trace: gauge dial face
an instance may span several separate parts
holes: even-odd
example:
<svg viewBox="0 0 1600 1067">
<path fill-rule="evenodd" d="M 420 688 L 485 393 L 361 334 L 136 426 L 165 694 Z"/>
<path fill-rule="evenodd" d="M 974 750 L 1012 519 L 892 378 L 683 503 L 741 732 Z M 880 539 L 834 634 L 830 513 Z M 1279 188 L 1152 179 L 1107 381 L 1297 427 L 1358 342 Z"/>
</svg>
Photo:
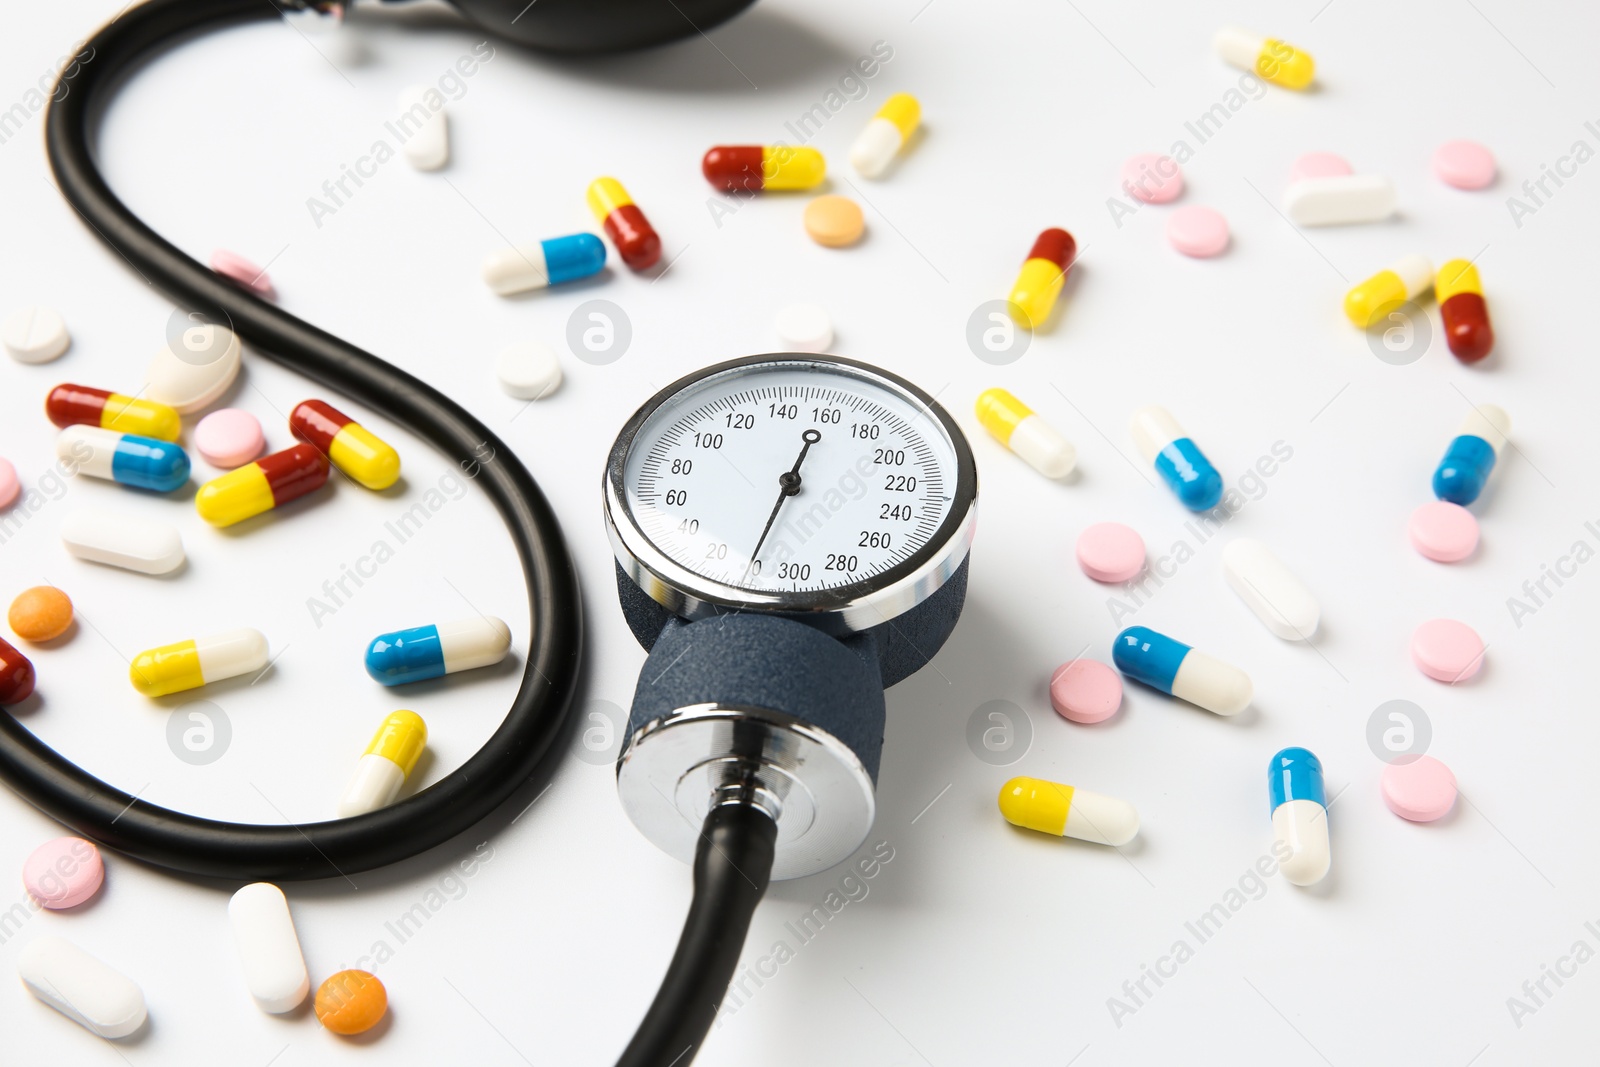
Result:
<svg viewBox="0 0 1600 1067">
<path fill-rule="evenodd" d="M 622 466 L 622 491 L 635 525 L 660 553 L 697 577 L 728 587 L 773 594 L 812 593 L 859 586 L 916 558 L 939 536 L 954 504 L 961 460 L 943 421 L 921 399 L 864 369 L 829 361 L 774 357 L 774 361 L 734 366 L 688 384 L 649 413 L 635 435 Z"/>
</svg>

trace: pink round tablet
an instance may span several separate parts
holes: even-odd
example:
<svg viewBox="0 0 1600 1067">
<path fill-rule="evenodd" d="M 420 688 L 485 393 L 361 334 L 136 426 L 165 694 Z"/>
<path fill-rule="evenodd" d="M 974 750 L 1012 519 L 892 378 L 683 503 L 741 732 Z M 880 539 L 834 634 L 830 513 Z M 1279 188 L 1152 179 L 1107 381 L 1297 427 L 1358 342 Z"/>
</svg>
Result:
<svg viewBox="0 0 1600 1067">
<path fill-rule="evenodd" d="M 1207 258 L 1221 253 L 1229 244 L 1229 228 L 1225 218 L 1218 211 L 1199 205 L 1189 205 L 1175 210 L 1168 219 L 1166 226 L 1167 238 L 1174 248 L 1186 255 L 1198 258 Z"/>
<path fill-rule="evenodd" d="M 1154 153 L 1143 153 L 1132 156 L 1121 167 L 1121 182 L 1128 195 L 1147 203 L 1166 203 L 1178 197 L 1184 189 L 1184 181 L 1180 167 L 1171 157 Z"/>
<path fill-rule="evenodd" d="M 1441 818 L 1451 810 L 1458 793 L 1455 777 L 1448 767 L 1437 759 L 1424 755 L 1408 762 L 1397 762 L 1387 765 L 1381 776 L 1381 790 L 1385 803 L 1397 815 L 1412 822 L 1430 822 Z"/>
<path fill-rule="evenodd" d="M 1433 155 L 1432 164 L 1435 175 L 1443 182 L 1457 188 L 1469 190 L 1483 189 L 1494 182 L 1497 171 L 1496 161 L 1491 151 L 1480 143 L 1468 140 L 1453 140 L 1441 145 Z"/>
<path fill-rule="evenodd" d="M 1429 677 L 1452 684 L 1473 677 L 1481 668 L 1485 647 L 1479 635 L 1469 626 L 1459 621 L 1441 618 L 1424 622 L 1414 631 L 1411 641 L 1411 655 L 1416 666 Z"/>
<path fill-rule="evenodd" d="M 210 266 L 213 271 L 226 277 L 243 287 L 262 296 L 271 296 L 273 292 L 272 284 L 265 271 L 244 257 L 224 249 L 216 249 L 210 257 Z"/>
<path fill-rule="evenodd" d="M 1123 582 L 1135 577 L 1143 570 L 1145 562 L 1145 546 L 1139 534 L 1131 528 L 1120 523 L 1108 522 L 1091 525 L 1081 533 L 1076 545 L 1077 560 L 1084 573 L 1094 580 L 1109 583 Z"/>
<path fill-rule="evenodd" d="M 99 890 L 104 878 L 103 862 L 97 848 L 90 842 L 76 837 L 59 837 L 37 848 L 24 863 L 23 880 L 26 891 L 43 907 L 55 910 L 70 908 L 83 903 Z"/>
<path fill-rule="evenodd" d="M 1342 157 L 1328 152 L 1309 152 L 1298 157 L 1291 166 L 1289 178 L 1291 183 L 1310 178 L 1335 177 L 1353 174 L 1352 166 Z"/>
<path fill-rule="evenodd" d="M 260 423 L 253 415 L 238 409 L 221 409 L 205 416 L 197 425 L 193 433 L 193 443 L 206 461 L 219 468 L 230 469 L 240 466 L 256 458 L 264 448 L 264 436 Z"/>
<path fill-rule="evenodd" d="M 14 502 L 20 493 L 20 482 L 14 467 L 8 460 L 0 456 L 0 508 L 5 508 Z"/>
<path fill-rule="evenodd" d="M 1119 709 L 1122 698 L 1122 683 L 1116 671 L 1095 660 L 1079 659 L 1066 662 L 1053 673 L 1050 685 L 1051 703 L 1058 714 L 1071 721 L 1085 724 L 1101 722 L 1111 717 Z"/>
<path fill-rule="evenodd" d="M 1475 516 L 1463 506 L 1447 501 L 1432 501 L 1417 508 L 1412 514 L 1408 523 L 1408 532 L 1411 543 L 1422 556 L 1441 562 L 1455 562 L 1465 559 L 1472 554 L 1479 540 L 1479 527 Z"/>
</svg>

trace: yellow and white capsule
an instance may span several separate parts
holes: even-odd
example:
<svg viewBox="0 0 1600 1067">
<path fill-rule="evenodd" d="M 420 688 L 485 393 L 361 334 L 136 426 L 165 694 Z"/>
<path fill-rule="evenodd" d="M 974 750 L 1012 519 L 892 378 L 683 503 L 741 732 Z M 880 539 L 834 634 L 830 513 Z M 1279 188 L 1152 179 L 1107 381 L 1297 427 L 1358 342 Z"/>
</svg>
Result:
<svg viewBox="0 0 1600 1067">
<path fill-rule="evenodd" d="M 980 422 L 990 434 L 1043 475 L 1053 479 L 1063 478 L 1072 471 L 1076 461 L 1076 448 L 1010 392 L 1001 388 L 992 388 L 979 395 L 976 404 L 976 413 Z"/>
<path fill-rule="evenodd" d="M 342 818 L 368 813 L 385 807 L 393 802 L 406 778 L 414 768 L 426 744 L 427 730 L 423 719 L 412 710 L 400 710 L 389 715 L 375 734 L 339 802 L 338 815 Z"/>
<path fill-rule="evenodd" d="M 1404 257 L 1350 289 L 1344 299 L 1344 310 L 1354 324 L 1365 329 L 1374 326 L 1398 306 L 1427 292 L 1433 287 L 1435 274 L 1431 262 L 1424 256 L 1412 254 Z"/>
<path fill-rule="evenodd" d="M 196 688 L 213 682 L 262 670 L 269 663 L 269 647 L 266 637 L 255 629 L 241 628 L 236 630 L 150 649 L 135 656 L 130 666 L 130 680 L 137 691 L 149 698 Z"/>
<path fill-rule="evenodd" d="M 920 104 L 916 97 L 906 93 L 898 93 L 889 97 L 857 137 L 851 148 L 850 160 L 854 168 L 866 178 L 876 178 L 882 175 L 897 154 L 912 135 L 920 121 Z"/>
<path fill-rule="evenodd" d="M 1226 28 L 1215 34 L 1214 45 L 1219 55 L 1229 64 L 1254 73 L 1266 81 L 1291 89 L 1300 90 L 1309 86 L 1314 78 L 1315 63 L 1309 54 L 1282 40 L 1264 37 L 1236 28 Z"/>
<path fill-rule="evenodd" d="M 1140 829 L 1138 812 L 1125 801 L 1062 784 L 1030 777 L 1015 777 L 1001 786 L 998 801 L 1001 814 L 1013 825 L 1045 833 L 1101 844 L 1121 846 L 1132 840 Z"/>
</svg>

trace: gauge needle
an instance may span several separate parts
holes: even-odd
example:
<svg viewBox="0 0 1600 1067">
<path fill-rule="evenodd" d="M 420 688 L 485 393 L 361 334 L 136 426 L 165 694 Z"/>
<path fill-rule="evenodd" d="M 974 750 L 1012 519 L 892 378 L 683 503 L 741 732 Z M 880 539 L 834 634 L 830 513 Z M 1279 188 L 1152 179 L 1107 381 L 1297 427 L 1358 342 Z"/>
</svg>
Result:
<svg viewBox="0 0 1600 1067">
<path fill-rule="evenodd" d="M 821 440 L 821 433 L 814 429 L 808 429 L 802 433 L 803 446 L 792 467 L 778 476 L 780 492 L 750 558 L 746 575 L 753 566 L 783 504 L 787 498 L 798 494 L 802 485 L 800 469 L 811 446 Z"/>
</svg>

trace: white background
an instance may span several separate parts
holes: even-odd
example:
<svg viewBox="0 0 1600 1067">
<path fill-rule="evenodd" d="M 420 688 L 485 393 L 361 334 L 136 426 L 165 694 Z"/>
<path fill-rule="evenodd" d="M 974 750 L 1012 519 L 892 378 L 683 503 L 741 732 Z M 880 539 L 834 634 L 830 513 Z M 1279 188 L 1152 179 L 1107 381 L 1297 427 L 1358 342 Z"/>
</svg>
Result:
<svg viewBox="0 0 1600 1067">
<path fill-rule="evenodd" d="M 932 665 L 891 692 L 875 832 L 894 859 L 718 1030 L 699 1063 L 963 1065 L 1007 1063 L 1564 1064 L 1592 1062 L 1600 963 L 1587 962 L 1517 1027 L 1506 1001 L 1583 941 L 1600 951 L 1593 756 L 1600 735 L 1590 686 L 1599 564 L 1588 563 L 1517 627 L 1506 599 L 1596 532 L 1594 292 L 1600 163 L 1586 163 L 1517 227 L 1505 201 L 1582 140 L 1599 149 L 1594 10 L 1574 2 L 1011 4 L 766 0 L 736 22 L 663 51 L 600 61 L 548 61 L 502 45 L 451 109 L 453 161 L 438 175 L 392 161 L 319 229 L 305 203 L 381 135 L 399 87 L 433 80 L 483 36 L 467 29 L 405 30 L 378 14 L 354 21 L 369 60 L 335 70 L 296 31 L 268 23 L 208 37 L 163 56 L 117 96 L 101 145 L 112 186 L 159 231 L 202 260 L 218 245 L 268 262 L 284 306 L 442 387 L 497 429 L 529 465 L 562 518 L 584 582 L 589 669 L 583 700 L 627 706 L 642 657 L 617 609 L 599 511 L 598 474 L 615 429 L 656 388 L 703 364 L 771 348 L 777 307 L 814 298 L 835 316 L 839 353 L 879 363 L 936 393 L 968 430 L 981 467 L 981 520 L 965 617 Z M 525 650 L 528 619 L 511 547 L 477 491 L 452 501 L 319 630 L 305 604 L 451 468 L 399 427 L 363 417 L 405 453 L 405 488 L 375 496 L 345 484 L 233 536 L 204 528 L 187 504 L 76 482 L 0 548 L 5 597 L 46 579 L 70 591 L 84 620 L 70 640 L 34 653 L 42 694 L 16 711 L 48 743 L 149 801 L 243 821 L 324 818 L 376 722 L 403 698 L 432 724 L 430 781 L 464 759 L 491 732 L 520 675 L 517 663 L 398 695 L 369 683 L 356 659 L 372 634 L 478 609 L 507 617 Z M 79 914 L 34 914 L 0 945 L 0 970 L 35 936 L 65 934 L 141 982 L 151 1007 L 150 1031 L 113 1048 L 0 982 L 7 1061 L 81 1064 L 612 1063 L 653 993 L 678 934 L 690 878 L 626 823 L 607 766 L 568 757 L 537 804 L 530 789 L 489 826 L 401 867 L 288 890 L 316 980 L 390 942 L 391 1023 L 366 1044 L 255 1010 L 242 987 L 224 915 L 229 886 L 174 878 L 110 854 L 105 891 Z M 49 367 L 4 366 L 0 446 L 32 487 L 53 459 L 41 398 L 59 380 L 133 391 L 174 309 L 85 228 L 51 187 L 38 116 L 0 148 L 6 217 L 0 303 L 55 305 L 75 332 L 71 354 Z M 1139 528 L 1155 556 L 1187 537 L 1198 551 L 1133 617 L 1247 668 L 1257 685 L 1255 710 L 1229 722 L 1136 687 L 1112 721 L 1090 729 L 1057 718 L 1045 697 L 1051 669 L 1078 653 L 1109 659 L 1112 593 L 1079 573 L 1071 552 L 1082 527 L 1114 518 Z M 804 196 L 758 198 L 717 222 L 697 161 L 710 144 L 774 141 L 880 39 L 894 57 L 818 134 L 839 190 L 867 206 L 868 238 L 849 252 L 815 247 L 800 230 Z M 1347 286 L 1411 251 L 1478 258 L 1500 343 L 1486 365 L 1461 367 L 1439 339 L 1412 365 L 1384 364 L 1339 310 Z M 602 172 L 621 177 L 662 234 L 674 266 L 653 282 L 616 264 L 595 283 L 505 301 L 478 280 L 478 262 L 503 243 L 593 229 L 582 192 Z M 280 659 L 266 677 L 205 691 L 233 727 L 225 757 L 195 768 L 168 750 L 167 716 L 187 698 L 147 703 L 126 684 L 124 659 L 143 647 L 242 624 L 262 628 Z M 1290 743 L 1322 756 L 1333 805 L 1333 874 L 1310 892 L 1274 878 L 1203 946 L 1184 930 L 1268 851 L 1266 759 Z M 1484 543 L 1469 563 L 1438 566 L 1408 547 L 1404 525 L 1470 402 L 1498 402 L 1514 416 L 1514 444 L 1478 505 Z M 1134 461 L 1127 416 L 1150 401 L 1168 405 L 1232 483 L 1280 440 L 1294 451 L 1220 536 L 1196 546 L 1177 501 Z M 1084 249 L 1053 327 L 1013 366 L 982 364 L 963 339 L 971 310 L 1005 294 L 1034 234 L 1065 225 Z M 1365 724 L 1380 702 L 1417 701 L 1465 797 L 1442 823 L 1413 826 L 1384 809 Z M 1139 841 L 1120 852 L 1011 830 L 994 810 L 998 785 L 1020 772 L 1128 798 L 1144 816 Z M 1295 155 L 1327 149 L 1396 181 L 1402 214 L 1389 224 L 1297 234 L 1274 209 Z M 1189 261 L 1164 243 L 1165 206 L 1112 222 L 1120 161 L 1182 139 L 1194 147 L 1184 199 L 1225 213 L 1234 243 L 1221 259 Z M 54 532 L 65 513 L 93 502 L 181 524 L 191 562 L 175 579 L 153 580 L 68 559 Z M 1315 649 L 1278 642 L 1224 587 L 1219 549 L 1234 534 L 1263 537 L 1321 598 L 1325 623 Z M 1183 128 L 1239 84 L 1208 43 L 1227 22 L 1278 34 L 1316 56 L 1319 90 L 1251 99 L 1203 146 Z M 118 3 L 12 4 L 0 43 L 0 107 L 16 101 Z M 1079 445 L 1080 475 L 1051 485 L 987 439 L 970 415 L 973 396 L 994 383 L 1011 388 Z M 863 183 L 846 166 L 848 144 L 885 95 L 900 89 L 921 96 L 926 129 L 887 181 Z M 1410 631 L 1435 615 L 1468 621 L 1490 646 L 1482 675 L 1452 689 L 1422 677 L 1407 658 Z M 559 394 L 528 409 L 496 391 L 493 354 L 524 336 L 560 346 L 567 380 Z M 562 342 L 571 310 L 599 296 L 626 309 L 633 346 L 608 367 L 578 362 Z M 254 355 L 230 401 L 261 416 L 274 448 L 288 443 L 281 413 L 316 389 Z M 1011 767 L 982 763 L 965 741 L 973 710 L 1000 699 L 1027 710 L 1032 744 Z M 751 930 L 748 964 L 840 883 L 840 870 L 773 887 Z M 1500 158 L 1499 184 L 1479 194 L 1448 189 L 1429 173 L 1432 149 L 1454 136 L 1482 139 Z M 11 869 L 60 828 L 18 799 L 0 793 L 0 867 Z M 1118 1026 L 1106 1002 L 1183 937 L 1196 954 Z M 442 883 L 453 893 L 403 945 L 384 927 Z M 459 882 L 450 873 L 486 839 L 492 858 Z M 24 899 L 14 874 L 0 906 Z"/>
</svg>

